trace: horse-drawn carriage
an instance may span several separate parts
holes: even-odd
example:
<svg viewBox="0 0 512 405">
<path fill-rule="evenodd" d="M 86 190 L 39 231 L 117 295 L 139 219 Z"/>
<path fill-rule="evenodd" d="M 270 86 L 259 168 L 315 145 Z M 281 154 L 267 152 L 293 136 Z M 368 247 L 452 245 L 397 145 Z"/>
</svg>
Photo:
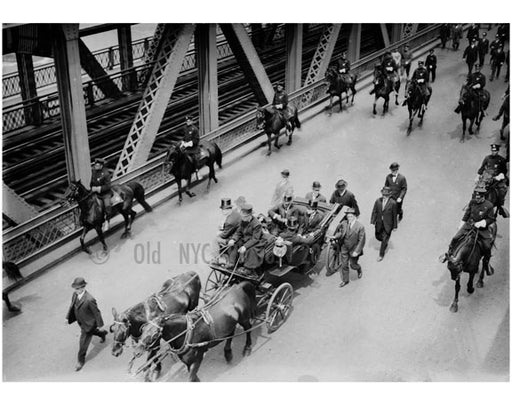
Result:
<svg viewBox="0 0 512 405">
<path fill-rule="evenodd" d="M 278 329 L 286 320 L 291 308 L 293 297 L 293 288 L 289 282 L 281 282 L 281 277 L 294 270 L 306 276 L 313 272 L 321 254 L 325 240 L 331 238 L 340 222 L 345 216 L 345 210 L 338 204 L 318 203 L 318 210 L 324 215 L 319 227 L 312 235 L 309 243 L 293 245 L 279 237 L 270 233 L 264 234 L 267 241 L 265 249 L 265 260 L 254 274 L 238 273 L 237 268 L 229 269 L 222 265 L 216 264 L 210 264 L 211 271 L 206 281 L 204 294 L 206 300 L 213 296 L 219 288 L 242 281 L 250 281 L 255 285 L 258 311 L 259 314 L 265 308 L 265 317 L 259 320 L 267 325 L 267 331 L 271 333 Z M 292 203 L 305 211 L 309 201 L 296 197 Z"/>
</svg>

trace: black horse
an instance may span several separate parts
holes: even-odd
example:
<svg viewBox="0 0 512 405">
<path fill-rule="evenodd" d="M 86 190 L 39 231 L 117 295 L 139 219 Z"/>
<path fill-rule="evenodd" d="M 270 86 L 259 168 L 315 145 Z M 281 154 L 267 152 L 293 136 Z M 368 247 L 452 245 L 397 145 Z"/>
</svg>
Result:
<svg viewBox="0 0 512 405">
<path fill-rule="evenodd" d="M 196 272 L 192 271 L 179 275 L 165 282 L 159 292 L 150 296 L 143 301 L 118 314 L 115 308 L 111 308 L 114 318 L 114 322 L 110 327 L 110 331 L 114 336 L 114 340 L 112 346 L 112 355 L 116 357 L 120 356 L 128 338 L 131 337 L 134 342 L 138 341 L 142 331 L 142 326 L 153 319 L 161 315 L 178 314 L 184 314 L 196 308 L 198 304 L 201 287 L 201 282 Z M 151 352 L 149 356 L 154 356 L 157 352 Z M 156 372 L 159 372 L 159 366 Z"/>
<path fill-rule="evenodd" d="M 190 198 L 196 195 L 189 190 L 192 174 L 197 170 L 191 156 L 184 150 L 181 142 L 171 145 L 165 158 L 164 165 L 174 177 L 177 183 L 178 187 L 179 202 L 182 203 L 182 180 L 186 180 L 185 192 Z M 215 171 L 214 164 L 216 163 L 222 169 L 222 152 L 215 142 L 205 141 L 200 143 L 200 155 L 197 162 L 197 169 L 207 166 L 209 169 L 209 178 L 207 188 L 209 189 L 212 178 L 216 184 L 218 181 L 215 175 Z"/>
<path fill-rule="evenodd" d="M 473 124 L 475 123 L 477 128 L 477 132 L 479 131 L 481 123 L 485 115 L 484 111 L 487 109 L 490 101 L 490 94 L 486 89 L 482 90 L 483 97 L 480 97 L 478 93 L 466 85 L 461 88 L 459 100 L 460 110 L 463 127 L 463 130 L 460 142 L 465 142 L 466 122 L 468 119 L 470 123 L 468 130 L 469 134 L 473 134 Z"/>
<path fill-rule="evenodd" d="M 104 237 L 102 226 L 105 219 L 105 210 L 103 202 L 97 194 L 88 189 L 79 181 L 72 181 L 65 193 L 64 198 L 69 202 L 77 201 L 80 211 L 80 222 L 83 227 L 82 234 L 80 238 L 81 247 L 86 253 L 91 254 L 90 249 L 84 245 L 85 236 L 91 229 L 95 229 L 102 244 L 104 252 L 108 250 Z M 153 210 L 145 200 L 145 192 L 143 186 L 134 180 L 123 185 L 112 185 L 112 189 L 121 197 L 121 201 L 117 203 L 112 202 L 113 214 L 118 212 L 123 216 L 125 223 L 125 229 L 121 237 L 125 238 L 130 235 L 132 222 L 135 219 L 136 213 L 132 208 L 134 197 L 148 213 Z"/>
<path fill-rule="evenodd" d="M 411 134 L 413 121 L 416 114 L 420 120 L 418 125 L 421 126 L 422 125 L 426 107 L 428 103 L 428 100 L 424 100 L 420 87 L 413 81 L 408 81 L 406 87 L 406 92 L 408 93 L 408 97 L 406 101 L 409 113 L 409 125 L 407 131 L 407 135 Z"/>
<path fill-rule="evenodd" d="M 142 334 L 135 349 L 139 357 L 145 350 L 158 350 L 160 338 L 168 342 L 172 350 L 189 369 L 189 381 L 199 381 L 197 374 L 205 353 L 210 348 L 219 344 L 222 340 L 226 340 L 224 351 L 226 361 L 230 363 L 232 359 L 231 341 L 237 324 L 241 325 L 246 333 L 246 343 L 243 350 L 243 355 L 249 355 L 252 349 L 251 330 L 251 319 L 255 316 L 257 305 L 256 301 L 255 286 L 250 282 L 244 281 L 231 287 L 226 293 L 222 293 L 219 299 L 214 298 L 214 302 L 203 309 L 194 311 L 185 315 L 178 315 L 162 316 L 143 326 Z"/>
<path fill-rule="evenodd" d="M 279 138 L 280 131 L 284 128 L 288 136 L 287 146 L 292 144 L 292 136 L 295 128 L 300 128 L 301 124 L 299 120 L 297 108 L 289 105 L 286 112 L 283 113 L 290 117 L 288 121 L 276 110 L 271 107 L 258 107 L 256 114 L 257 128 L 261 130 L 262 128 L 267 136 L 268 150 L 266 155 L 271 155 L 272 152 L 271 147 L 271 140 L 273 134 L 275 136 L 274 146 L 278 149 L 280 149 Z"/>
<path fill-rule="evenodd" d="M 450 308 L 451 312 L 458 312 L 458 296 L 460 289 L 460 276 L 462 272 L 469 273 L 469 278 L 466 291 L 470 294 L 474 293 L 473 281 L 476 274 L 478 273 L 479 265 L 482 255 L 481 247 L 478 241 L 478 228 L 472 228 L 458 243 L 453 250 L 452 254 L 446 256 L 448 269 L 451 274 L 451 279 L 455 281 L 455 296 Z M 489 264 L 489 260 L 484 257 L 482 267 L 477 285 L 478 289 L 484 286 L 484 271 L 489 275 L 493 274 L 494 270 Z M 497 227 L 494 223 L 488 226 L 492 236 L 493 245 L 496 235 Z"/>
<path fill-rule="evenodd" d="M 347 94 L 346 95 L 346 103 L 349 104 L 349 90 L 352 95 L 351 104 L 353 104 L 355 95 L 357 92 L 355 87 L 358 78 L 358 74 L 351 75 L 352 80 L 348 81 L 345 76 L 337 72 L 336 67 L 332 66 L 326 71 L 325 77 L 329 85 L 327 92 L 330 96 L 329 109 L 329 115 L 332 111 L 333 99 L 336 95 L 339 99 L 340 113 L 343 109 L 342 105 L 343 93 Z"/>
<path fill-rule="evenodd" d="M 398 94 L 400 87 L 400 80 L 398 80 L 393 86 L 393 82 L 383 73 L 379 67 L 374 68 L 374 81 L 373 79 L 374 88 L 372 91 L 374 95 L 373 112 L 374 115 L 377 114 L 376 107 L 377 101 L 380 97 L 384 99 L 383 110 L 383 115 L 388 111 L 389 105 L 390 93 L 394 91 L 396 96 L 395 100 L 395 104 L 398 105 Z"/>
<path fill-rule="evenodd" d="M 496 218 L 499 213 L 505 218 L 509 218 L 509 213 L 507 209 L 499 204 L 500 200 L 498 187 L 500 182 L 494 179 L 494 175 L 488 172 L 489 171 L 485 171 L 480 175 L 475 187 L 483 188 L 486 190 L 485 199 L 492 203 L 495 210 L 494 214 Z"/>
</svg>

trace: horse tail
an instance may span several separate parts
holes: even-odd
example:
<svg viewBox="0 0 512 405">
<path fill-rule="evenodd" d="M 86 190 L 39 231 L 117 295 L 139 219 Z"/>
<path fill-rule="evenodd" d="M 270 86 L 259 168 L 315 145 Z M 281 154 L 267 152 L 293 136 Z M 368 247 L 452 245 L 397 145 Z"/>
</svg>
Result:
<svg viewBox="0 0 512 405">
<path fill-rule="evenodd" d="M 3 269 L 6 273 L 7 276 L 9 280 L 13 280 L 16 281 L 22 279 L 23 277 L 20 271 L 18 266 L 13 262 L 5 262 L 4 260 L 3 265 Z"/>
<path fill-rule="evenodd" d="M 250 317 L 253 318 L 256 316 L 257 309 L 256 292 L 254 284 L 248 281 L 244 281 L 239 284 L 239 285 L 241 289 L 245 292 L 249 299 L 250 303 L 249 314 L 250 312 Z"/>
<path fill-rule="evenodd" d="M 145 197 L 145 191 L 142 185 L 136 181 L 132 181 L 127 184 L 128 186 L 129 187 L 133 190 L 134 196 L 138 203 L 143 207 L 146 212 L 152 212 L 152 207 L 146 202 Z"/>
<path fill-rule="evenodd" d="M 215 161 L 217 164 L 219 168 L 222 168 L 222 152 L 219 147 L 216 143 L 212 142 L 214 148 L 215 154 Z"/>
</svg>

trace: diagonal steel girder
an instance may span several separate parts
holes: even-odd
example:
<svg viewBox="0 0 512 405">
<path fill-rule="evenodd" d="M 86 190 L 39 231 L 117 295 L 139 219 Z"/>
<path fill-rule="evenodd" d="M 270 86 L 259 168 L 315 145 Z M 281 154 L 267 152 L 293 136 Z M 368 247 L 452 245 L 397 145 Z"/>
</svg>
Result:
<svg viewBox="0 0 512 405">
<path fill-rule="evenodd" d="M 405 23 L 404 25 L 403 23 L 402 38 L 403 39 L 404 39 L 415 34 L 417 30 L 418 26 L 418 24 L 416 23 Z"/>
<path fill-rule="evenodd" d="M 129 133 L 114 173 L 115 178 L 128 172 L 140 166 L 146 162 L 170 98 L 195 29 L 195 24 L 168 24 L 162 38 L 161 46 L 156 59 L 137 113 Z"/>
<path fill-rule="evenodd" d="M 250 37 L 245 30 L 243 24 L 220 24 L 223 33 L 238 63 L 243 71 L 249 85 L 253 91 L 259 103 L 263 105 L 271 102 L 274 94 L 270 80 L 258 55 Z"/>
<path fill-rule="evenodd" d="M 17 224 L 21 224 L 38 215 L 38 211 L 34 207 L 29 204 L 12 189 L 3 182 L 2 196 L 3 206 L 2 210 L 4 215 L 12 221 Z"/>
</svg>

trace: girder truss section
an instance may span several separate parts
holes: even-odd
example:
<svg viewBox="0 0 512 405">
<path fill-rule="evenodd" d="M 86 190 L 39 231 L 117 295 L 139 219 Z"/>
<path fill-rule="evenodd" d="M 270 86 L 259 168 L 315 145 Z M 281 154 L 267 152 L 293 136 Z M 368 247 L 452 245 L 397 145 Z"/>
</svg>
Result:
<svg viewBox="0 0 512 405">
<path fill-rule="evenodd" d="M 122 175 L 146 162 L 172 93 L 186 53 L 195 29 L 195 24 L 168 24 L 162 38 L 162 43 L 150 76 L 136 116 L 132 125 L 114 173 L 114 178 Z"/>
<path fill-rule="evenodd" d="M 405 23 L 404 25 L 403 23 L 402 38 L 403 39 L 404 39 L 413 35 L 416 33 L 418 26 L 418 24 L 412 23 Z"/>
<path fill-rule="evenodd" d="M 165 30 L 166 24 L 160 23 L 155 27 L 155 32 L 153 36 L 147 52 L 144 58 L 144 63 L 148 63 L 152 62 L 156 55 L 163 36 Z"/>
<path fill-rule="evenodd" d="M 3 214 L 12 221 L 17 224 L 21 224 L 38 215 L 38 211 L 33 207 L 29 204 L 12 189 L 3 182 L 2 196 L 3 204 Z"/>
</svg>

